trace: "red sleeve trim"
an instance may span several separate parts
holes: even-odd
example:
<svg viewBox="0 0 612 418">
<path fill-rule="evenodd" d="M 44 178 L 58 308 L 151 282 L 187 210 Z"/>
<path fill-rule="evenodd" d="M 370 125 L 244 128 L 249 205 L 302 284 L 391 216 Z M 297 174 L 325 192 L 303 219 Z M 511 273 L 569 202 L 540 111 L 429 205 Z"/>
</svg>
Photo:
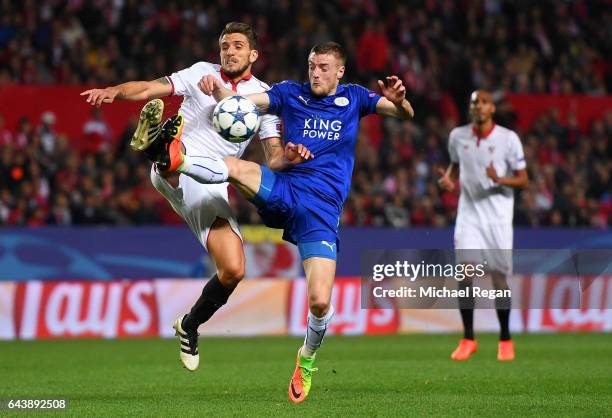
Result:
<svg viewBox="0 0 612 418">
<path fill-rule="evenodd" d="M 170 76 L 166 76 L 166 77 L 170 83 L 172 88 L 172 90 L 170 96 L 173 96 L 175 93 L 175 87 L 171 77 Z"/>
</svg>

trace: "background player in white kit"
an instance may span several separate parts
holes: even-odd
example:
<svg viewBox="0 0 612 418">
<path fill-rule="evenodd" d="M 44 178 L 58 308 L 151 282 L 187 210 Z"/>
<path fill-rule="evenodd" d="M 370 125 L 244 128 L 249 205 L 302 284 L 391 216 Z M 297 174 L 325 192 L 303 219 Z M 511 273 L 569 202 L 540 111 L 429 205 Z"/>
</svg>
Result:
<svg viewBox="0 0 612 418">
<path fill-rule="evenodd" d="M 460 196 L 454 236 L 455 250 L 493 250 L 480 252 L 468 251 L 458 253 L 459 261 L 476 263 L 482 260 L 468 259 L 485 256 L 495 289 L 508 289 L 506 277 L 512 270 L 511 250 L 513 246 L 513 230 L 514 188 L 525 188 L 529 182 L 523 150 L 519 137 L 514 131 L 495 124 L 492 118 L 495 108 L 491 93 L 478 89 L 470 96 L 470 112 L 472 123 L 451 130 L 448 146 L 451 162 L 447 170 L 440 169 L 441 176 L 439 183 L 444 190 L 453 190 L 456 178 L 460 181 Z M 460 299 L 460 309 L 464 330 L 464 337 L 450 357 L 454 360 L 467 360 L 477 349 L 473 328 L 473 313 L 474 297 Z M 497 298 L 495 302 L 501 330 L 497 359 L 514 360 L 514 346 L 509 332 L 510 298 Z M 473 284 L 467 279 L 459 283 L 463 289 Z"/>
<path fill-rule="evenodd" d="M 160 99 L 149 101 L 142 110 L 138 126 L 131 144 L 133 148 L 144 151 L 155 163 L 151 172 L 152 183 L 186 222 L 215 262 L 217 273 L 208 281 L 189 314 L 179 317 L 174 325 L 181 343 L 180 359 L 188 370 L 196 370 L 199 364 L 197 327 L 207 321 L 227 300 L 244 275 L 245 261 L 240 232 L 228 202 L 227 184 L 202 184 L 185 175 L 165 178 L 164 172 L 174 171 L 175 167 L 169 167 L 169 150 L 166 146 L 171 138 L 159 140 L 164 103 Z M 204 62 L 199 62 L 188 68 L 153 81 L 135 81 L 102 89 L 88 90 L 82 93 L 92 105 L 99 106 L 104 103 L 112 103 L 114 99 L 148 100 L 177 94 L 184 97 L 179 111 L 180 115 L 169 120 L 174 125 L 164 131 L 174 131 L 176 136 L 181 134 L 185 154 L 207 155 L 222 158 L 228 156 L 241 157 L 249 141 L 238 144 L 230 143 L 218 135 L 212 127 L 211 116 L 217 101 L 199 91 L 198 83 L 204 75 L 214 75 L 227 87 L 242 95 L 262 92 L 270 88 L 251 74 L 251 68 L 258 56 L 255 33 L 249 25 L 232 21 L 224 27 L 219 39 L 221 65 Z M 272 169 L 281 169 L 288 164 L 298 164 L 307 154 L 304 148 L 288 142 L 284 148 L 280 138 L 280 119 L 267 115 L 262 118 L 259 134 L 268 165 Z"/>
</svg>

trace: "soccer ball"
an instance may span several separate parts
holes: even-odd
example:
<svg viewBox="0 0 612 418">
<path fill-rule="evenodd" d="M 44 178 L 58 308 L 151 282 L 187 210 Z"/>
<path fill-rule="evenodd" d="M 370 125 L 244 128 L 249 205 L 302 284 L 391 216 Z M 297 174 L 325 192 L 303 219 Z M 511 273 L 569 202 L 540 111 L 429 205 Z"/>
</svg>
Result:
<svg viewBox="0 0 612 418">
<path fill-rule="evenodd" d="M 258 109 L 252 101 L 241 96 L 230 96 L 220 101 L 216 106 L 213 112 L 212 121 L 214 129 L 226 140 L 233 143 L 240 143 L 251 139 L 258 129 L 260 124 L 260 117 Z"/>
</svg>

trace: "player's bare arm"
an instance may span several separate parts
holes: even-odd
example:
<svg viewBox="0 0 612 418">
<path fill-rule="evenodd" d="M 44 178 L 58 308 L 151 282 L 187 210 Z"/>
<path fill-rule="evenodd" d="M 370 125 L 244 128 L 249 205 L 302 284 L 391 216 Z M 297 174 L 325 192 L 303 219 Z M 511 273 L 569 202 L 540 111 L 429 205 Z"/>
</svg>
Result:
<svg viewBox="0 0 612 418">
<path fill-rule="evenodd" d="M 492 163 L 486 169 L 487 176 L 496 183 L 500 185 L 506 186 L 519 189 L 526 188 L 529 182 L 527 170 L 526 169 L 516 170 L 513 176 L 507 177 L 499 177 Z"/>
<path fill-rule="evenodd" d="M 219 80 L 219 79 L 212 75 L 204 75 L 198 84 L 198 86 L 203 93 L 207 95 L 212 95 L 216 101 L 220 101 L 227 97 L 238 94 L 236 92 L 223 86 Z M 258 108 L 261 113 L 267 113 L 270 101 L 267 93 L 255 93 L 253 94 L 245 95 L 244 97 L 252 101 Z"/>
<path fill-rule="evenodd" d="M 299 164 L 314 158 L 314 155 L 302 144 L 295 144 L 289 141 L 284 147 L 281 139 L 277 137 L 268 138 L 261 141 L 267 165 L 271 170 L 280 171 L 292 166 Z"/>
<path fill-rule="evenodd" d="M 261 142 L 267 166 L 273 170 L 277 170 L 281 169 L 282 162 L 284 155 L 284 149 L 281 138 L 275 137 L 271 138 L 266 138 L 261 140 Z"/>
<path fill-rule="evenodd" d="M 440 168 L 438 171 L 441 177 L 438 180 L 438 184 L 443 190 L 452 191 L 455 189 L 455 183 L 458 178 L 459 169 L 458 164 L 451 162 L 446 170 Z"/>
<path fill-rule="evenodd" d="M 94 106 L 99 107 L 104 103 L 111 103 L 116 99 L 131 100 L 135 101 L 142 100 L 149 100 L 169 96 L 172 92 L 172 86 L 166 77 L 162 77 L 152 81 L 133 81 L 114 86 L 112 86 L 102 89 L 92 89 L 82 92 L 80 96 L 87 96 L 86 102 Z"/>
<path fill-rule="evenodd" d="M 414 111 L 409 101 L 405 98 L 406 94 L 406 89 L 401 79 L 396 76 L 386 77 L 386 83 L 378 79 L 378 83 L 384 96 L 377 102 L 376 108 L 376 112 L 380 115 L 388 116 L 406 120 L 410 119 L 414 117 Z"/>
</svg>

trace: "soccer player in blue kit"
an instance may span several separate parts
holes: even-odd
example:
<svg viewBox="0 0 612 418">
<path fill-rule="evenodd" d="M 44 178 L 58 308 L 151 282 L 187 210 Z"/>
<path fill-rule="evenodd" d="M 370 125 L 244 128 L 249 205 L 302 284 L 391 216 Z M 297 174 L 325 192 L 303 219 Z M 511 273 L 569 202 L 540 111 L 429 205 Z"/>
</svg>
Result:
<svg viewBox="0 0 612 418">
<path fill-rule="evenodd" d="M 354 163 L 354 154 L 360 118 L 372 113 L 404 119 L 413 118 L 414 111 L 405 97 L 405 87 L 397 76 L 386 77 L 386 82 L 378 80 L 383 96 L 358 85 L 339 83 L 345 72 L 345 55 L 342 47 L 334 42 L 326 42 L 312 47 L 308 59 L 309 83 L 286 81 L 275 85 L 267 92 L 247 95 L 258 107 L 261 112 L 279 115 L 284 123 L 285 139 L 300 144 L 285 153 L 286 168 L 278 173 L 256 163 L 232 157 L 218 158 L 211 156 L 187 155 L 175 152 L 170 157 L 183 159 L 178 170 L 202 183 L 220 183 L 228 181 L 256 206 L 266 226 L 284 229 L 283 238 L 298 246 L 307 280 L 309 313 L 306 337 L 297 354 L 296 367 L 289 386 L 289 399 L 296 404 L 305 400 L 310 390 L 315 357 L 334 312 L 331 300 L 338 248 L 338 227 L 343 205 L 349 191 Z M 204 76 L 199 83 L 201 91 L 219 100 L 235 93 L 221 85 L 215 77 Z M 180 149 L 180 138 L 175 137 L 176 144 L 168 148 Z"/>
</svg>

